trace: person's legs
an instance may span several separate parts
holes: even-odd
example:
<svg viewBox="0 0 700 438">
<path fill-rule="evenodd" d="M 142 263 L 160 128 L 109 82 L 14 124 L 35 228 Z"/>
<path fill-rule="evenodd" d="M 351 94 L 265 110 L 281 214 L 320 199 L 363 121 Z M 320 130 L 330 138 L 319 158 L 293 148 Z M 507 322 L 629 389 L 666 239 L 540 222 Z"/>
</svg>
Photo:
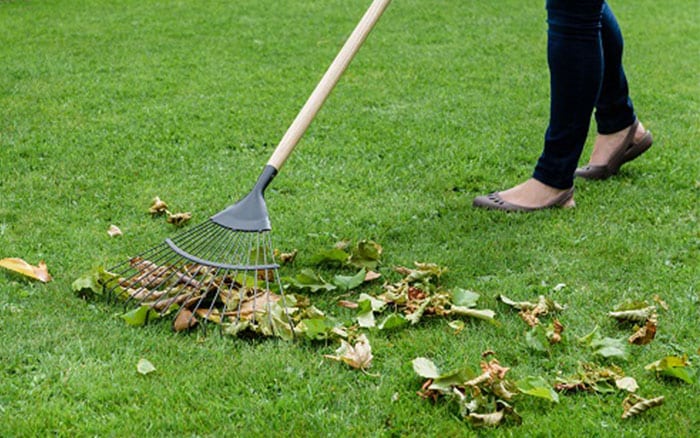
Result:
<svg viewBox="0 0 700 438">
<path fill-rule="evenodd" d="M 622 63 L 623 48 L 624 44 L 622 34 L 617 21 L 609 5 L 604 2 L 601 19 L 601 40 L 603 49 L 604 63 L 603 78 L 599 96 L 596 106 L 595 116 L 598 133 L 606 135 L 615 133 L 631 126 L 636 118 L 632 102 L 629 96 L 628 84 Z"/>
<path fill-rule="evenodd" d="M 598 134 L 595 139 L 594 148 L 588 165 L 599 166 L 607 165 L 614 154 L 618 152 L 621 144 L 627 135 L 636 118 L 633 105 L 629 95 L 628 82 L 622 65 L 623 45 L 623 37 L 617 21 L 610 7 L 607 3 L 603 4 L 601 37 L 603 47 L 604 65 L 603 80 L 599 97 L 596 106 L 595 116 Z M 641 123 L 634 134 L 634 143 L 642 142 L 647 133 Z"/>
<path fill-rule="evenodd" d="M 603 57 L 601 39 L 601 17 L 603 0 L 547 0 L 548 26 L 547 56 L 550 73 L 550 121 L 545 136 L 544 150 L 538 161 L 532 178 L 508 190 L 498 193 L 500 205 L 511 204 L 532 209 L 548 206 L 574 206 L 572 197 L 561 196 L 573 186 L 574 173 L 584 145 L 593 111 L 601 85 L 603 74 Z M 505 209 L 494 204 L 492 197 L 482 196 L 474 199 L 474 205 L 488 208 Z"/>
<path fill-rule="evenodd" d="M 603 50 L 601 38 L 601 19 L 604 0 L 547 0 L 548 24 L 548 62 L 550 73 L 550 121 L 546 132 L 543 152 L 538 161 L 533 174 L 533 178 L 546 185 L 559 189 L 567 189 L 573 186 L 574 173 L 586 139 L 594 107 L 597 101 L 603 78 Z"/>
</svg>

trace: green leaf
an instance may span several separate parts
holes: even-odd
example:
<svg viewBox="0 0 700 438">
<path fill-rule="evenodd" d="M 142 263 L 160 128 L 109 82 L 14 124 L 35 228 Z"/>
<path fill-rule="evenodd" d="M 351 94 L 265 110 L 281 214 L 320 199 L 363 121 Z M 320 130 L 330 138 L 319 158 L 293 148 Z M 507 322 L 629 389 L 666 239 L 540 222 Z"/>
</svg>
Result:
<svg viewBox="0 0 700 438">
<path fill-rule="evenodd" d="M 350 256 L 350 254 L 344 250 L 339 248 L 334 248 L 327 250 L 323 251 L 317 254 L 310 259 L 311 263 L 315 265 L 342 266 L 346 265 Z"/>
<path fill-rule="evenodd" d="M 583 336 L 583 337 L 578 338 L 578 341 L 581 345 L 590 346 L 594 340 L 595 339 L 601 337 L 598 333 L 598 326 L 595 326 L 593 330 L 589 333 L 588 334 Z"/>
<path fill-rule="evenodd" d="M 686 356 L 682 357 L 674 356 L 669 356 L 649 364 L 644 369 L 657 372 L 660 375 L 675 378 L 684 381 L 685 383 L 692 384 L 695 382 L 695 374 L 693 370 L 688 367 L 688 361 Z"/>
<path fill-rule="evenodd" d="M 480 297 L 478 293 L 460 288 L 457 288 L 452 291 L 452 302 L 453 306 L 466 307 L 470 308 L 475 307 L 477 302 Z"/>
<path fill-rule="evenodd" d="M 103 267 L 98 267 L 74 281 L 71 286 L 72 289 L 77 296 L 84 299 L 92 299 L 103 295 L 106 288 L 108 289 L 113 286 L 117 286 L 118 276 L 105 270 Z"/>
<path fill-rule="evenodd" d="M 333 322 L 326 318 L 315 318 L 311 319 L 305 319 L 299 322 L 295 328 L 299 331 L 303 333 L 305 337 L 311 340 L 324 340 L 332 337 L 332 330 L 335 325 Z"/>
<path fill-rule="evenodd" d="M 434 379 L 439 378 L 441 374 L 437 366 L 429 359 L 423 357 L 419 357 L 412 360 L 412 365 L 415 372 L 420 376 L 427 379 Z"/>
<path fill-rule="evenodd" d="M 358 322 L 360 327 L 371 328 L 375 327 L 375 320 L 373 311 L 370 308 L 370 310 L 359 313 L 356 318 Z"/>
<path fill-rule="evenodd" d="M 372 270 L 376 269 L 380 262 L 382 247 L 374 241 L 368 240 L 362 240 L 352 249 L 349 261 L 348 262 L 352 265 L 360 268 L 364 268 Z"/>
<path fill-rule="evenodd" d="M 389 330 L 398 328 L 407 325 L 408 321 L 400 314 L 392 313 L 387 316 L 377 327 L 381 330 Z"/>
<path fill-rule="evenodd" d="M 618 358 L 623 360 L 627 360 L 627 343 L 625 340 L 606 337 L 593 340 L 590 345 L 593 350 L 594 354 L 607 358 Z"/>
<path fill-rule="evenodd" d="M 156 369 L 152 363 L 148 360 L 144 358 L 142 358 L 138 361 L 137 366 L 137 370 L 140 374 L 145 375 L 152 373 L 152 372 L 156 371 Z"/>
<path fill-rule="evenodd" d="M 376 312 L 382 312 L 386 306 L 386 302 L 384 300 L 376 298 L 368 294 L 362 293 L 359 297 L 358 304 L 362 307 L 364 302 L 369 302 L 372 310 Z"/>
<path fill-rule="evenodd" d="M 529 376 L 524 379 L 517 382 L 516 385 L 519 391 L 525 394 L 546 399 L 557 404 L 559 401 L 559 397 L 550 384 L 545 381 L 542 377 L 536 376 Z"/>
<path fill-rule="evenodd" d="M 352 276 L 348 276 L 336 275 L 333 280 L 333 284 L 337 286 L 343 292 L 351 290 L 361 285 L 364 281 L 366 274 L 366 270 L 363 268 L 356 274 Z"/>
<path fill-rule="evenodd" d="M 313 270 L 307 268 L 303 270 L 294 277 L 288 277 L 284 279 L 294 288 L 305 290 L 308 290 L 313 293 L 323 290 L 324 291 L 331 291 L 336 289 L 336 286 L 325 281 L 320 275 L 316 274 Z"/>
<path fill-rule="evenodd" d="M 536 351 L 543 352 L 549 352 L 549 344 L 547 340 L 546 335 L 543 331 L 540 325 L 533 327 L 526 333 L 525 342 L 528 347 Z"/>
<path fill-rule="evenodd" d="M 128 325 L 135 326 L 142 326 L 151 320 L 155 320 L 161 317 L 160 313 L 151 307 L 146 305 L 141 305 L 141 306 L 121 315 L 121 317 Z"/>
</svg>

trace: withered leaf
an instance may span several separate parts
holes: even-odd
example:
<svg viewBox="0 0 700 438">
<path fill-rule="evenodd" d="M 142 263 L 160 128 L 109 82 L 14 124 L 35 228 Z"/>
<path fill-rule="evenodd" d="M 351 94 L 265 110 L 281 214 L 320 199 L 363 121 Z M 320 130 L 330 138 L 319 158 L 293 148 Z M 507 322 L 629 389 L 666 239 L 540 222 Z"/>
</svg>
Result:
<svg viewBox="0 0 700 438">
<path fill-rule="evenodd" d="M 137 365 L 137 369 L 138 373 L 142 375 L 146 375 L 156 371 L 156 369 L 152 363 L 148 360 L 144 358 L 142 358 L 138 361 Z"/>
<path fill-rule="evenodd" d="M 279 260 L 281 264 L 288 264 L 293 262 L 297 255 L 298 251 L 299 250 L 295 249 L 293 251 L 286 253 L 281 252 L 279 249 L 275 249 L 273 253 L 274 253 L 275 258 Z"/>
<path fill-rule="evenodd" d="M 166 212 L 168 208 L 168 205 L 158 197 L 156 196 L 153 200 L 151 205 L 149 209 L 149 213 L 153 215 L 160 214 Z"/>
<path fill-rule="evenodd" d="M 116 226 L 111 224 L 107 232 L 107 234 L 111 237 L 115 237 L 120 236 L 123 234 L 121 230 Z"/>
<path fill-rule="evenodd" d="M 373 358 L 371 350 L 371 346 L 368 340 L 364 334 L 360 334 L 357 338 L 356 342 L 354 346 L 344 340 L 341 340 L 341 346 L 335 351 L 336 355 L 323 355 L 327 358 L 343 362 L 355 369 L 365 370 L 371 367 L 371 362 Z"/>
<path fill-rule="evenodd" d="M 623 402 L 623 410 L 622 419 L 626 419 L 635 416 L 652 408 L 657 407 L 662 405 L 664 401 L 664 397 L 662 396 L 649 399 L 645 399 L 634 394 L 629 394 Z"/>
<path fill-rule="evenodd" d="M 616 387 L 619 389 L 625 390 L 629 392 L 635 392 L 639 387 L 635 379 L 631 377 L 623 377 L 615 380 Z"/>
<path fill-rule="evenodd" d="M 173 214 L 168 212 L 168 216 L 166 220 L 169 223 L 179 227 L 185 224 L 191 219 L 192 215 L 190 212 L 178 213 Z"/>
<path fill-rule="evenodd" d="M 640 345 L 644 345 L 648 344 L 655 338 L 657 327 L 657 321 L 654 315 L 646 321 L 645 325 L 641 327 L 632 335 L 628 338 L 628 342 L 632 344 Z"/>
<path fill-rule="evenodd" d="M 39 262 L 38 266 L 31 265 L 22 259 L 20 258 L 6 258 L 1 260 L 0 261 L 0 266 L 7 269 L 20 274 L 40 281 L 46 283 L 52 280 L 52 276 L 48 272 L 47 266 L 43 260 Z"/>
<path fill-rule="evenodd" d="M 186 309 L 182 309 L 178 314 L 173 324 L 174 331 L 178 332 L 188 330 L 198 325 L 198 321 L 197 319 L 190 310 Z"/>
</svg>

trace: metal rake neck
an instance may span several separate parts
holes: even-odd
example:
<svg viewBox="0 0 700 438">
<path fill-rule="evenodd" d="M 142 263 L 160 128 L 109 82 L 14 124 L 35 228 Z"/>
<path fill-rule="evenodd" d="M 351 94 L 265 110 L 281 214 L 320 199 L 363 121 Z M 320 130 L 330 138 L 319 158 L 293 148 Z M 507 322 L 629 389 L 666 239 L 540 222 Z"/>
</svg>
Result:
<svg viewBox="0 0 700 438">
<path fill-rule="evenodd" d="M 266 165 L 250 193 L 233 205 L 218 213 L 210 218 L 214 223 L 235 231 L 254 232 L 262 232 L 271 230 L 271 226 L 264 198 L 264 191 L 277 174 L 277 169 L 270 165 Z"/>
</svg>

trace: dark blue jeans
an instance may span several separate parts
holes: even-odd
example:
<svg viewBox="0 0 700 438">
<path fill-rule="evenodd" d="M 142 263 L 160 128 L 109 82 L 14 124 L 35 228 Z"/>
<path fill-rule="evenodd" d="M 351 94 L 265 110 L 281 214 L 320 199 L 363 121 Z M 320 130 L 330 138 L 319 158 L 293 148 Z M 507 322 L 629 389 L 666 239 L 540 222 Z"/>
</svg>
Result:
<svg viewBox="0 0 700 438">
<path fill-rule="evenodd" d="M 604 0 L 547 0 L 548 34 L 547 54 L 550 73 L 550 88 L 551 96 L 549 125 L 546 132 L 543 152 L 536 165 L 533 177 L 547 185 L 562 189 L 572 188 L 574 174 L 585 143 L 594 108 L 598 133 L 605 134 L 617 132 L 633 124 L 636 118 L 631 100 L 628 94 L 628 85 L 622 64 L 623 38 L 615 16 Z"/>
</svg>

